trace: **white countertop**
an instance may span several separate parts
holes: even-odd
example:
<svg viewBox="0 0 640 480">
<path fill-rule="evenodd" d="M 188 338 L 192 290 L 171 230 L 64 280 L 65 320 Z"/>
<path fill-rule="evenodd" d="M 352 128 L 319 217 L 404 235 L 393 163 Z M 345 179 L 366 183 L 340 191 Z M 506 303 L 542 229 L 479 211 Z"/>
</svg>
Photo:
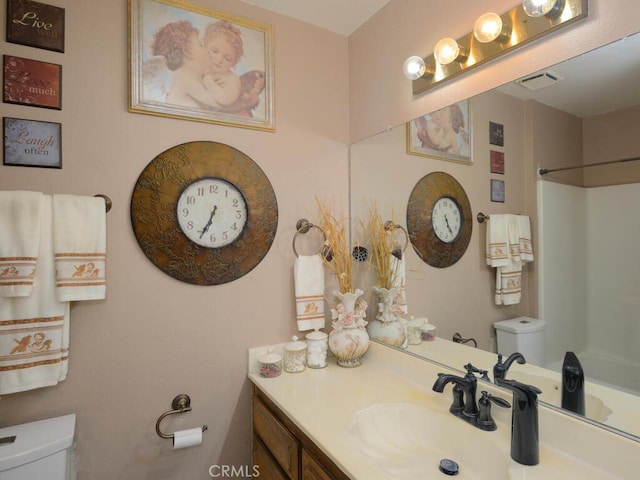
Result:
<svg viewBox="0 0 640 480">
<path fill-rule="evenodd" d="M 257 358 L 267 352 L 267 346 L 249 350 L 249 378 L 313 441 L 351 478 L 359 480 L 392 480 L 390 476 L 361 451 L 350 430 L 356 413 L 373 405 L 406 403 L 424 406 L 450 416 L 452 422 L 464 422 L 447 413 L 451 400 L 451 388 L 447 387 L 442 395 L 431 390 L 438 372 L 448 372 L 445 368 L 376 343 L 371 343 L 362 365 L 355 368 L 338 367 L 331 357 L 325 369 L 307 369 L 300 373 L 291 374 L 284 372 L 277 378 L 262 378 L 257 373 Z M 522 466 L 509 458 L 509 473 L 512 479 L 525 478 L 529 480 L 557 478 L 570 479 L 585 479 L 638 478 L 634 460 L 640 456 L 640 443 L 631 440 L 547 408 L 539 408 L 540 464 L 532 467 Z M 499 429 L 494 432 L 483 432 L 509 457 L 511 409 L 493 408 L 492 412 Z M 484 383 L 478 385 L 478 391 L 487 390 L 511 401 L 510 393 Z"/>
</svg>

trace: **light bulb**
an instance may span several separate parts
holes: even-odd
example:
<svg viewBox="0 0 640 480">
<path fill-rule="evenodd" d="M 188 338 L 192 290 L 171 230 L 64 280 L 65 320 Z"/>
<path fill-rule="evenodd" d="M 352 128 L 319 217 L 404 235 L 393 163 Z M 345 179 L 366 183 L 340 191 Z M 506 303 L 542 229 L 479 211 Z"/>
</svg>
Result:
<svg viewBox="0 0 640 480">
<path fill-rule="evenodd" d="M 460 47 L 454 39 L 450 38 L 444 38 L 437 42 L 434 48 L 434 55 L 437 61 L 442 65 L 446 65 L 451 63 L 456 60 L 459 56 L 461 51 Z"/>
<path fill-rule="evenodd" d="M 421 57 L 417 56 L 409 56 L 404 63 L 403 67 L 403 71 L 406 77 L 411 80 L 415 80 L 422 77 L 426 70 L 426 66 L 424 61 Z"/>
<path fill-rule="evenodd" d="M 550 15 L 554 16 L 561 11 L 564 5 L 564 0 L 523 0 L 523 8 L 526 14 L 531 17 L 541 17 Z"/>
<path fill-rule="evenodd" d="M 482 43 L 489 43 L 497 39 L 503 32 L 503 23 L 501 18 L 498 14 L 491 12 L 482 15 L 475 21 L 473 32 L 476 39 Z"/>
</svg>

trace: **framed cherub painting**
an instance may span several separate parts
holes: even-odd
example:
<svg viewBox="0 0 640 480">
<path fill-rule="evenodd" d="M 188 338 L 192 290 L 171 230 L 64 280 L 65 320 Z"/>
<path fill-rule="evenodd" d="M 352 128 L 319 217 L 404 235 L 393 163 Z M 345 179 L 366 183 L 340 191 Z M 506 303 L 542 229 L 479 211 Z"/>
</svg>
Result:
<svg viewBox="0 0 640 480">
<path fill-rule="evenodd" d="M 274 92 L 272 38 L 271 26 L 181 0 L 129 0 L 130 45 L 130 101 L 129 108 L 131 112 L 157 115 L 245 128 L 273 131 L 275 127 L 273 100 Z"/>
<path fill-rule="evenodd" d="M 470 164 L 472 163 L 471 153 L 471 126 L 468 99 L 417 118 L 407 123 L 407 153 L 417 155 Z"/>
</svg>

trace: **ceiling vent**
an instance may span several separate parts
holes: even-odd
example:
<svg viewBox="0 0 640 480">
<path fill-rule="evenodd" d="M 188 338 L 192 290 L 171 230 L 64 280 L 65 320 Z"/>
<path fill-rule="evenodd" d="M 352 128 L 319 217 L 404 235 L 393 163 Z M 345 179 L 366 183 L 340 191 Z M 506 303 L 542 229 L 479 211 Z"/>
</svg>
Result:
<svg viewBox="0 0 640 480">
<path fill-rule="evenodd" d="M 528 89 L 533 90 L 537 90 L 551 86 L 557 83 L 562 79 L 557 75 L 548 71 L 545 72 L 537 73 L 516 81 L 516 83 Z"/>
</svg>

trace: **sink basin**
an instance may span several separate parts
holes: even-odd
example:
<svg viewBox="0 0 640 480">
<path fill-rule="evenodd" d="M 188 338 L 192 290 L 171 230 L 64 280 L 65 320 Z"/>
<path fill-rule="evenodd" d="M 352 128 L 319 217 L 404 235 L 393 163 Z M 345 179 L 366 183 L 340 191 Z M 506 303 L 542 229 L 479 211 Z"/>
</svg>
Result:
<svg viewBox="0 0 640 480">
<path fill-rule="evenodd" d="M 441 460 L 448 459 L 455 461 L 459 466 L 459 473 L 456 478 L 463 479 L 508 479 L 510 462 L 509 447 L 509 433 L 502 435 L 497 432 L 484 432 L 448 414 L 444 414 L 415 404 L 377 404 L 356 413 L 350 431 L 361 451 L 392 479 L 403 480 L 414 480 L 418 478 L 446 478 L 445 474 L 440 472 L 439 467 Z"/>
<path fill-rule="evenodd" d="M 538 397 L 540 400 L 558 407 L 562 406 L 562 388 L 559 378 L 558 380 L 538 375 L 513 371 L 511 377 L 521 382 L 538 387 L 543 392 Z M 585 391 L 585 416 L 590 419 L 601 422 L 606 421 L 613 411 L 600 398 Z"/>
</svg>

